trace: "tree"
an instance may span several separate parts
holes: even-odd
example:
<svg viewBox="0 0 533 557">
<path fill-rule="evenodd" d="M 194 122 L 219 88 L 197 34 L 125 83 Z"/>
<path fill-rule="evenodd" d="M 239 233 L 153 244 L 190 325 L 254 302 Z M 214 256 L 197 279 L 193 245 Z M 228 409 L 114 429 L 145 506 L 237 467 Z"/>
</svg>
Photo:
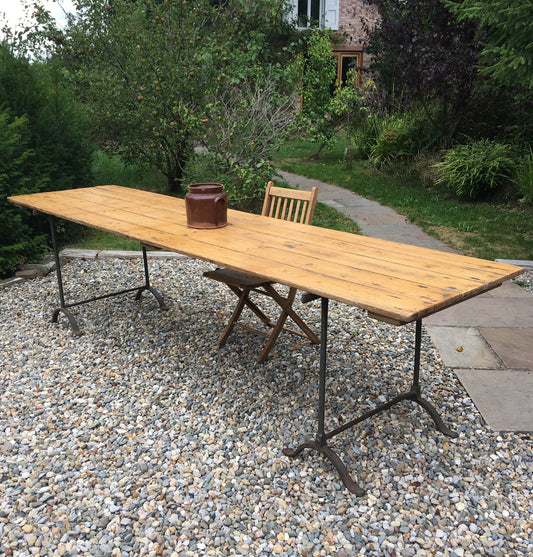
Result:
<svg viewBox="0 0 533 557">
<path fill-rule="evenodd" d="M 99 144 L 106 150 L 123 155 L 129 161 L 155 166 L 166 175 L 170 192 L 183 192 L 182 184 L 187 166 L 194 154 L 194 149 L 209 123 L 207 109 L 208 97 L 217 94 L 223 95 L 226 88 L 238 84 L 245 79 L 258 82 L 264 74 L 265 65 L 276 66 L 275 78 L 279 91 L 289 93 L 283 83 L 284 75 L 283 66 L 269 58 L 277 47 L 276 42 L 283 27 L 284 0 L 251 2 L 244 0 L 223 3 L 208 1 L 115 0 L 107 4 L 97 0 L 77 0 L 77 17 L 72 18 L 64 32 L 55 32 L 52 37 L 62 64 L 67 70 L 78 97 L 86 104 Z"/>
<path fill-rule="evenodd" d="M 476 66 L 480 49 L 476 25 L 465 21 L 459 22 L 442 0 L 376 0 L 380 11 L 381 23 L 370 35 L 369 51 L 374 55 L 373 69 L 378 75 L 380 88 L 388 93 L 390 103 L 397 107 L 405 107 L 416 101 L 422 103 L 435 126 L 440 130 L 444 146 L 449 145 L 457 133 L 460 125 L 470 108 L 477 77 Z"/>
<path fill-rule="evenodd" d="M 42 230 L 48 230 L 48 223 L 44 220 L 24 214 L 7 201 L 7 196 L 56 189 L 64 189 L 88 185 L 91 181 L 92 144 L 88 140 L 89 135 L 86 124 L 71 100 L 60 87 L 56 75 L 43 65 L 14 54 L 10 45 L 1 42 L 0 47 L 0 272 L 3 275 L 16 269 L 19 264 L 40 255 L 43 250 Z"/>
<path fill-rule="evenodd" d="M 12 118 L 8 110 L 0 110 L 0 277 L 7 276 L 17 269 L 23 263 L 37 257 L 43 253 L 44 236 L 35 236 L 28 220 L 28 215 L 20 211 L 6 199 L 9 195 L 32 193 L 39 190 L 39 185 L 21 171 L 26 165 L 34 160 L 34 153 L 27 146 L 27 119 L 23 117 Z"/>
<path fill-rule="evenodd" d="M 21 169 L 25 175 L 35 182 L 42 183 L 43 180 L 56 190 L 82 186 L 90 184 L 92 148 L 86 122 L 81 112 L 61 85 L 61 78 L 53 68 L 36 62 L 31 63 L 27 58 L 15 55 L 11 47 L 5 43 L 0 45 L 0 106 L 8 110 L 14 117 L 26 116 L 28 125 L 28 147 L 34 154 L 31 164 L 27 162 L 25 167 Z"/>
<path fill-rule="evenodd" d="M 312 29 L 304 38 L 306 50 L 303 68 L 302 114 L 304 118 L 304 125 L 319 146 L 318 150 L 310 157 L 315 159 L 319 157 L 321 150 L 333 137 L 335 130 L 335 122 L 331 121 L 330 104 L 332 100 L 332 92 L 335 86 L 336 68 L 329 32 Z"/>
<path fill-rule="evenodd" d="M 447 0 L 446 4 L 457 17 L 459 22 L 468 21 L 477 24 L 480 30 L 485 35 L 482 39 L 483 48 L 480 58 L 484 65 L 481 72 L 491 76 L 498 84 L 508 87 L 520 87 L 523 91 L 531 93 L 533 88 L 533 3 L 528 0 L 464 0 L 460 2 Z"/>
<path fill-rule="evenodd" d="M 276 85 L 276 79 L 271 79 L 273 69 L 266 71 L 261 82 L 245 78 L 239 84 L 228 85 L 223 93 L 208 93 L 206 126 L 205 133 L 201 139 L 204 150 L 200 156 L 202 165 L 196 181 L 212 180 L 223 183 L 228 196 L 234 204 L 246 207 L 248 202 L 263 196 L 267 183 L 275 173 L 271 160 L 271 155 L 291 130 L 295 115 L 294 99 L 286 95 L 279 95 Z"/>
</svg>

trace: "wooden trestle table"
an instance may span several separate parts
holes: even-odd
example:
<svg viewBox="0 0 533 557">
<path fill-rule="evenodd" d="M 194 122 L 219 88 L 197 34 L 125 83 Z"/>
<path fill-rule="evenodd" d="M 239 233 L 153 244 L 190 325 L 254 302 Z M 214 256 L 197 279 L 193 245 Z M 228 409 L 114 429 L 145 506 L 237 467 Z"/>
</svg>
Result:
<svg viewBox="0 0 533 557">
<path fill-rule="evenodd" d="M 60 305 L 52 314 L 55 322 L 61 312 L 67 316 L 75 333 L 80 332 L 74 317 L 68 308 L 100 298 L 137 290 L 137 298 L 146 289 L 154 294 L 163 309 L 164 303 L 159 293 L 150 285 L 145 246 L 153 246 L 263 277 L 277 283 L 297 288 L 321 300 L 321 342 L 317 437 L 293 450 L 284 449 L 286 455 L 295 456 L 307 448 L 319 451 L 331 461 L 348 490 L 359 495 L 365 492 L 350 476 L 343 462 L 328 444 L 328 440 L 339 433 L 403 400 L 413 400 L 428 412 L 441 432 L 452 437 L 457 437 L 443 422 L 436 409 L 422 396 L 419 378 L 422 318 L 499 286 L 505 281 L 520 274 L 524 270 L 519 267 L 312 226 L 293 223 L 228 209 L 228 226 L 216 229 L 194 229 L 187 226 L 185 205 L 182 199 L 125 187 L 109 185 L 15 196 L 9 198 L 14 204 L 49 215 L 57 268 Z M 397 325 L 416 322 L 413 380 L 410 390 L 331 431 L 325 432 L 325 414 L 328 299 L 356 306 L 367 311 L 371 317 Z M 54 225 L 55 216 L 140 241 L 144 254 L 145 285 L 73 303 L 65 303 Z"/>
</svg>

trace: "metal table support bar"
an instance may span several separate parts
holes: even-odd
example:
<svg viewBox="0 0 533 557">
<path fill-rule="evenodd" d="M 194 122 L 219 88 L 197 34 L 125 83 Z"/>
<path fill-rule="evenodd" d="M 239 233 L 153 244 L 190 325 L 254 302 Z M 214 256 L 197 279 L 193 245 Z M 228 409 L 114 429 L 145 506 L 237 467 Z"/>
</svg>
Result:
<svg viewBox="0 0 533 557">
<path fill-rule="evenodd" d="M 131 292 L 137 292 L 134 300 L 139 301 L 144 291 L 150 291 L 154 296 L 159 304 L 161 310 L 168 309 L 161 295 L 155 288 L 150 285 L 149 272 L 146 248 L 142 245 L 145 281 L 144 285 L 101 295 L 79 301 L 66 303 L 65 299 L 59 252 L 57 241 L 55 225 L 55 219 L 53 215 L 49 215 L 52 245 L 54 254 L 60 302 L 60 307 L 54 310 L 52 318 L 52 323 L 57 323 L 59 314 L 63 313 L 68 319 L 74 334 L 79 337 L 82 333 L 76 319 L 73 314 L 68 308 L 77 306 L 94 301 L 111 297 Z"/>
<path fill-rule="evenodd" d="M 328 432 L 325 431 L 325 402 L 327 371 L 327 336 L 328 314 L 328 298 L 321 298 L 321 343 L 319 389 L 318 414 L 318 426 L 315 440 L 306 441 L 295 449 L 284 448 L 283 453 L 288 456 L 296 457 L 305 449 L 313 449 L 321 453 L 329 459 L 337 471 L 347 489 L 358 496 L 362 496 L 365 492 L 352 478 L 343 462 L 333 450 L 328 446 L 327 441 L 336 435 L 404 400 L 412 400 L 424 408 L 430 415 L 439 431 L 452 438 L 459 436 L 447 427 L 433 405 L 421 396 L 421 388 L 419 380 L 420 372 L 421 341 L 422 333 L 422 320 L 416 321 L 415 345 L 413 380 L 410 390 L 397 396 L 385 403 L 376 407 L 365 413 Z"/>
</svg>

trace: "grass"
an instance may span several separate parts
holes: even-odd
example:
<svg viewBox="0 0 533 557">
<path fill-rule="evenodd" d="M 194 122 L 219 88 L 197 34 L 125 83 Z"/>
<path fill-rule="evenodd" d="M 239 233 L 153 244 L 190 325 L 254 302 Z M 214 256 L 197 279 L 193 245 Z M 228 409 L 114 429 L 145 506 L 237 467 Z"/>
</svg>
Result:
<svg viewBox="0 0 533 557">
<path fill-rule="evenodd" d="M 533 209 L 531 205 L 459 202 L 437 188 L 425 186 L 417 176 L 405 170 L 392 173 L 379 171 L 362 162 L 354 163 L 350 169 L 343 161 L 345 143 L 340 137 L 331 148 L 323 150 L 319 161 L 312 161 L 307 157 L 316 150 L 316 145 L 306 140 L 293 140 L 282 147 L 276 156 L 275 164 L 284 170 L 344 187 L 361 195 L 392 207 L 429 234 L 446 242 L 463 254 L 493 260 L 499 258 L 533 260 Z M 161 174 L 125 165 L 119 157 L 110 158 L 101 154 L 94 159 L 95 185 L 110 183 L 160 192 L 166 192 L 166 180 Z M 139 243 L 112 234 L 90 229 L 85 235 L 69 246 L 86 249 L 139 250 Z M 324 227 L 358 233 L 358 227 L 354 222 L 328 206 L 318 202 L 313 223 Z"/>
<path fill-rule="evenodd" d="M 361 195 L 392 207 L 429 234 L 446 242 L 463 254 L 492 260 L 496 258 L 533 260 L 533 206 L 514 203 L 477 203 L 459 202 L 437 188 L 425 186 L 416 175 L 405 170 L 388 173 L 377 170 L 362 162 L 354 163 L 350 169 L 343 161 L 345 143 L 340 137 L 331 148 L 323 150 L 319 161 L 309 160 L 308 156 L 316 150 L 316 145 L 306 140 L 293 140 L 282 147 L 276 156 L 276 165 L 284 170 L 344 187 Z"/>
<path fill-rule="evenodd" d="M 139 242 L 122 237 L 96 229 L 88 228 L 84 236 L 74 243 L 69 245 L 70 248 L 83 249 L 109 250 L 130 251 L 139 251 L 141 248 Z"/>
<path fill-rule="evenodd" d="M 120 156 L 110 157 L 102 153 L 97 153 L 93 160 L 94 186 L 110 184 L 149 190 L 160 193 L 164 193 L 166 189 L 166 178 L 160 173 L 124 163 Z M 76 237 L 67 247 L 81 249 L 115 250 L 128 251 L 137 251 L 141 249 L 138 242 L 96 229 L 82 227 Z"/>
<path fill-rule="evenodd" d="M 149 172 L 137 167 L 125 165 L 120 156 L 110 157 L 100 153 L 95 158 L 93 163 L 94 185 L 114 184 L 129 187 L 133 187 L 162 193 L 166 193 L 166 180 L 162 175 L 155 172 Z M 79 231 L 83 235 L 78 237 L 67 247 L 81 249 L 136 251 L 140 249 L 138 242 L 96 229 L 84 228 Z M 357 225 L 350 219 L 325 204 L 317 203 L 313 224 L 322 227 L 355 233 L 359 232 Z M 255 212 L 259 212 L 261 207 L 260 203 L 255 207 Z"/>
<path fill-rule="evenodd" d="M 110 157 L 98 151 L 94 157 L 92 167 L 95 186 L 111 184 L 148 190 L 163 193 L 166 191 L 167 183 L 166 177 L 158 171 L 148 170 L 138 166 L 125 164 L 120 156 L 117 155 Z"/>
</svg>

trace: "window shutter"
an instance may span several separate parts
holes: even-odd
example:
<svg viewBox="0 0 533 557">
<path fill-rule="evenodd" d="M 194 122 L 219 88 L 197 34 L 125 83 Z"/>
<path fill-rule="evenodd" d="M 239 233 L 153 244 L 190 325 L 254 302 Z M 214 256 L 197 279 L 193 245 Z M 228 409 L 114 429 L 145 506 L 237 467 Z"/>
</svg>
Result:
<svg viewBox="0 0 533 557">
<path fill-rule="evenodd" d="M 339 0 L 325 0 L 325 18 L 324 22 L 326 27 L 333 30 L 338 30 L 338 22 L 339 4 Z"/>
<path fill-rule="evenodd" d="M 291 17 L 292 18 L 292 22 L 297 22 L 298 20 L 298 1 L 296 0 L 291 0 L 290 18 Z"/>
</svg>

